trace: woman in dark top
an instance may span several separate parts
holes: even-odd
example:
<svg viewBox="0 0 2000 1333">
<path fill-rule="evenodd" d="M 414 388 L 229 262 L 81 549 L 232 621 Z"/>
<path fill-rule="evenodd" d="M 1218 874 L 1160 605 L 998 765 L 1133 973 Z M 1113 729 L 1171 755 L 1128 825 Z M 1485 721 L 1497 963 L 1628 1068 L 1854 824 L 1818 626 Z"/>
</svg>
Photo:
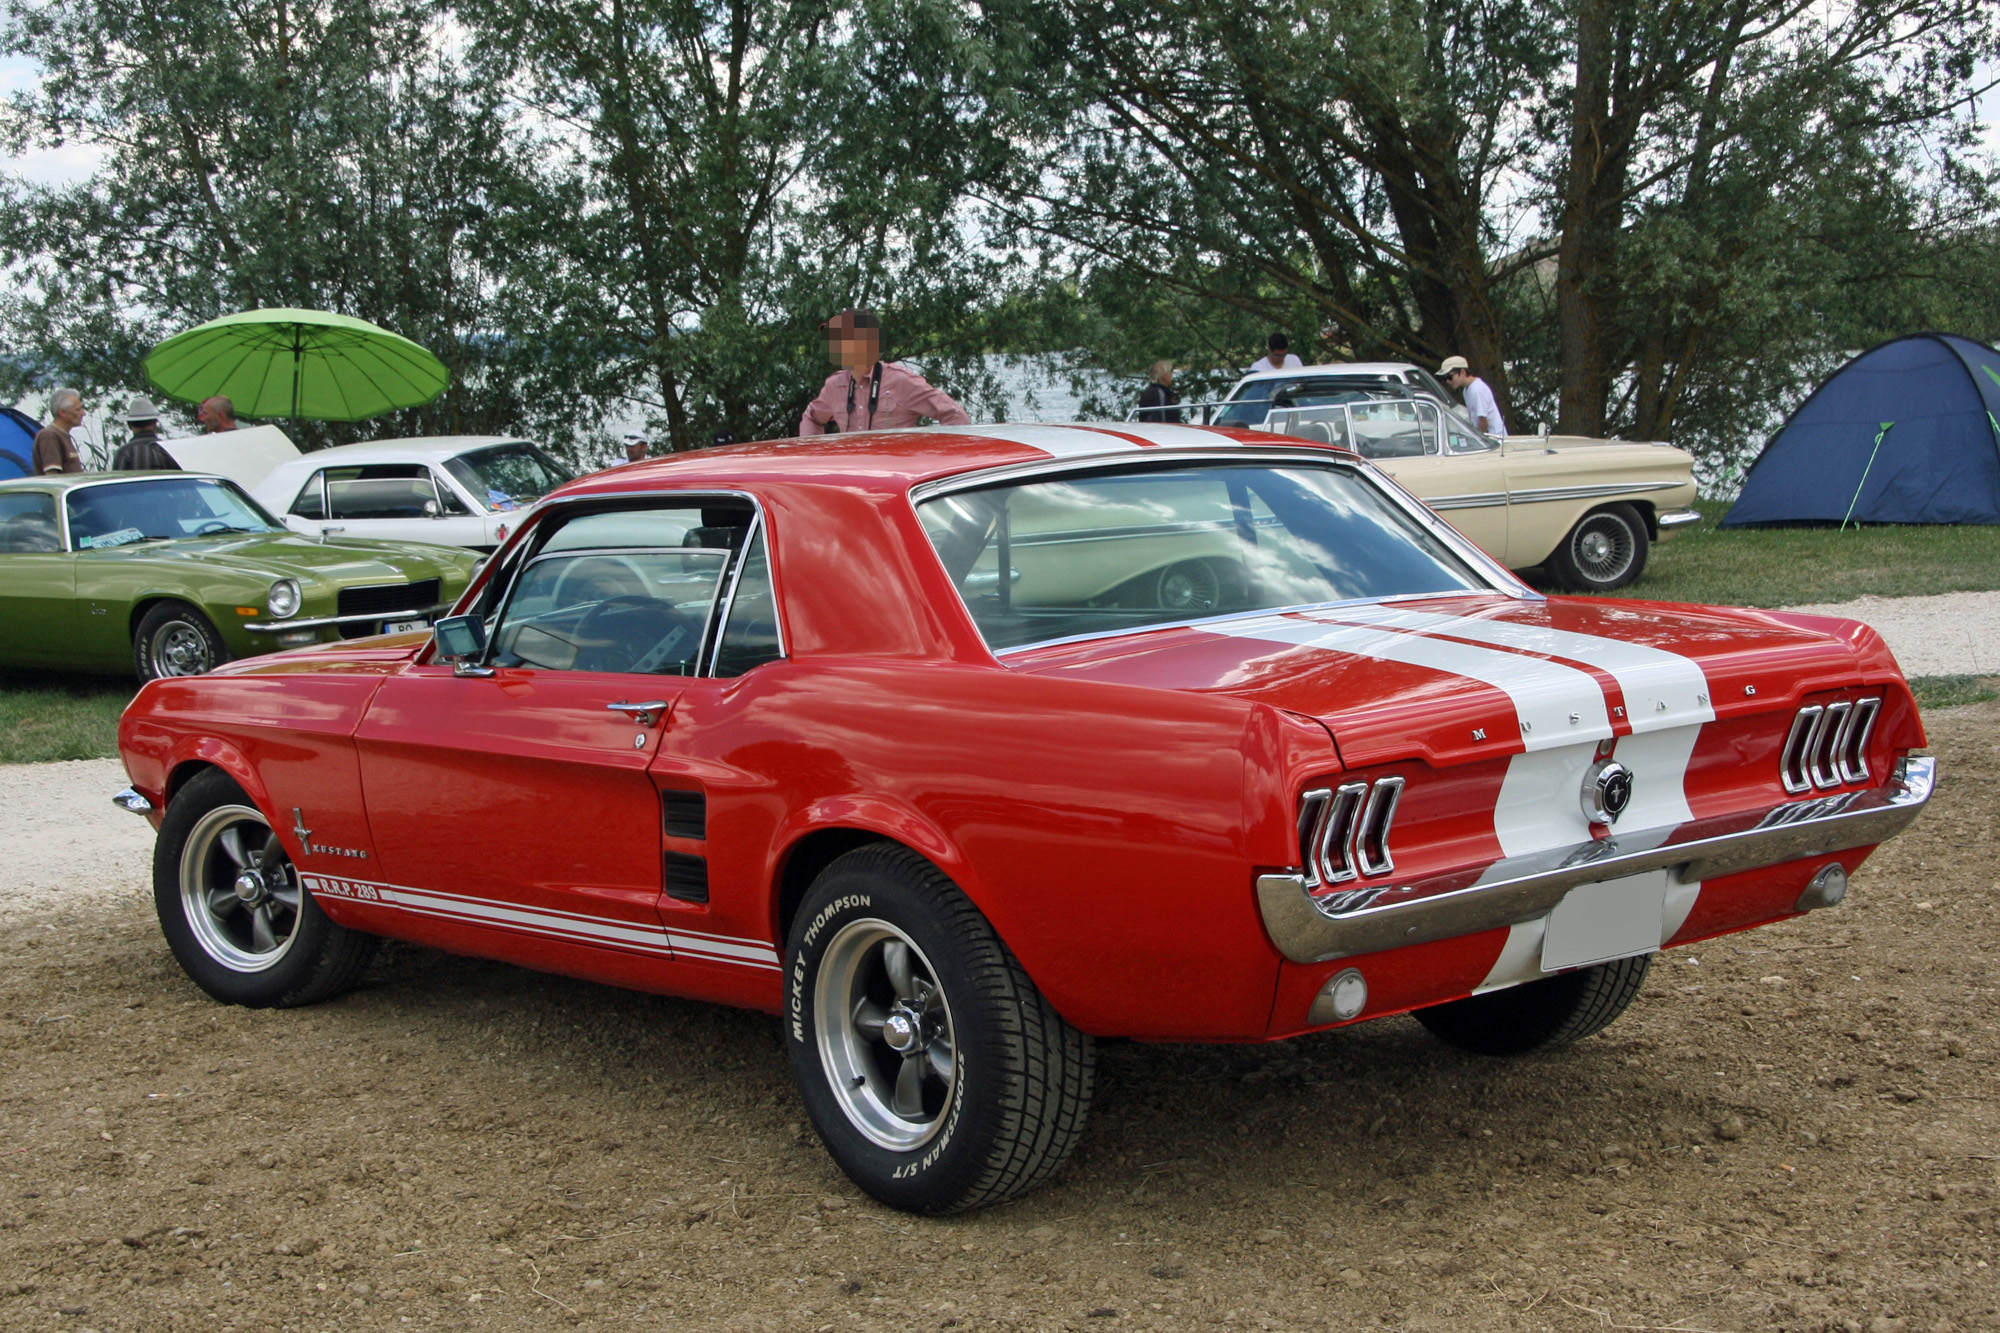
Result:
<svg viewBox="0 0 2000 1333">
<path fill-rule="evenodd" d="M 1173 364 L 1169 359 L 1154 362 L 1149 371 L 1150 383 L 1142 390 L 1139 400 L 1138 420 L 1148 422 L 1182 423 L 1183 414 L 1175 405 L 1180 401 L 1179 396 L 1172 388 Z"/>
</svg>

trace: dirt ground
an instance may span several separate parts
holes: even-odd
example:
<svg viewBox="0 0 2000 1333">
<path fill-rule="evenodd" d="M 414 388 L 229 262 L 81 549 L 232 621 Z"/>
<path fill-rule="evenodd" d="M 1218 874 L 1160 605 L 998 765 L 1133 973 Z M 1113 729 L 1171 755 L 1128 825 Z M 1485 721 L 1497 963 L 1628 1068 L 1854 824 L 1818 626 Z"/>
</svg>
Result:
<svg viewBox="0 0 2000 1333">
<path fill-rule="evenodd" d="M 0 1328 L 41 1330 L 763 1329 L 1441 1329 L 1999 1330 L 2000 1070 L 2000 705 L 1977 705 L 1930 719 L 1944 786 L 1920 825 L 1869 863 L 1839 911 L 1667 955 L 1632 1012 L 1604 1034 L 1550 1057 L 1507 1063 L 1455 1055 L 1405 1018 L 1267 1048 L 1107 1046 L 1086 1144 L 1053 1185 L 1017 1204 L 957 1220 L 921 1221 L 876 1207 L 839 1177 L 803 1126 L 772 1021 L 761 1016 L 633 994 L 406 947 L 386 948 L 367 988 L 325 1007 L 281 1013 L 222 1008 L 198 994 L 171 963 L 133 878 L 94 869 L 68 902 L 32 894 L 0 920 Z"/>
</svg>

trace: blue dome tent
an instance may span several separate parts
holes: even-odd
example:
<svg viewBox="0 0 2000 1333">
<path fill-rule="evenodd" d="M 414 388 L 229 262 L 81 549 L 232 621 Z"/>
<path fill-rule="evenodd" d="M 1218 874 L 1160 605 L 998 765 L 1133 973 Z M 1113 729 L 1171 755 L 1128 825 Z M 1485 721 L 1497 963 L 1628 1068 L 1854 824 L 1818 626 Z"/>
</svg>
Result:
<svg viewBox="0 0 2000 1333">
<path fill-rule="evenodd" d="M 1890 340 L 1854 358 L 1822 384 L 1771 439 L 1748 473 L 1740 497 L 1722 522 L 1724 527 L 1853 522 L 2000 525 L 2000 350 L 1951 334 L 1923 333 Z"/>
<path fill-rule="evenodd" d="M 0 480 L 31 475 L 32 440 L 40 428 L 39 424 L 25 414 L 11 408 L 0 408 Z"/>
</svg>

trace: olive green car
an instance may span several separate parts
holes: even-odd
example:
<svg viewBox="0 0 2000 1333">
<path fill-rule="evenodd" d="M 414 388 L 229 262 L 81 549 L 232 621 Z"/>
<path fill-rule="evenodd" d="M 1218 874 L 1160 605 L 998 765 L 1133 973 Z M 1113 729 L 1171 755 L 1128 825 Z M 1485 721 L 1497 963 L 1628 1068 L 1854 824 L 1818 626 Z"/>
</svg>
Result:
<svg viewBox="0 0 2000 1333">
<path fill-rule="evenodd" d="M 479 558 L 463 549 L 405 542 L 313 539 L 289 531 L 231 481 L 196 473 L 150 472 L 53 475 L 0 482 L 0 664 L 103 670 L 135 669 L 140 678 L 197 674 L 233 658 L 328 641 L 422 628 L 457 600 Z"/>
</svg>

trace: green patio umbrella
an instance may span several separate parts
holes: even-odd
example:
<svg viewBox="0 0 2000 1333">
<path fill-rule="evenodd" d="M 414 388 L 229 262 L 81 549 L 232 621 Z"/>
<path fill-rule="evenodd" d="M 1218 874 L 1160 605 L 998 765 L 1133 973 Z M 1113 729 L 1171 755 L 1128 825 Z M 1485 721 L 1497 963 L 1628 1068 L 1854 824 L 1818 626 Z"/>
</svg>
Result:
<svg viewBox="0 0 2000 1333">
<path fill-rule="evenodd" d="M 326 421 L 357 421 L 399 408 L 425 404 L 437 398 L 449 384 L 446 368 L 433 354 L 417 344 L 366 321 L 318 311 L 272 307 L 221 317 L 165 340 L 144 359 L 143 370 L 151 385 L 170 397 L 193 403 L 218 394 L 229 398 L 240 417 L 295 418 Z"/>
</svg>

